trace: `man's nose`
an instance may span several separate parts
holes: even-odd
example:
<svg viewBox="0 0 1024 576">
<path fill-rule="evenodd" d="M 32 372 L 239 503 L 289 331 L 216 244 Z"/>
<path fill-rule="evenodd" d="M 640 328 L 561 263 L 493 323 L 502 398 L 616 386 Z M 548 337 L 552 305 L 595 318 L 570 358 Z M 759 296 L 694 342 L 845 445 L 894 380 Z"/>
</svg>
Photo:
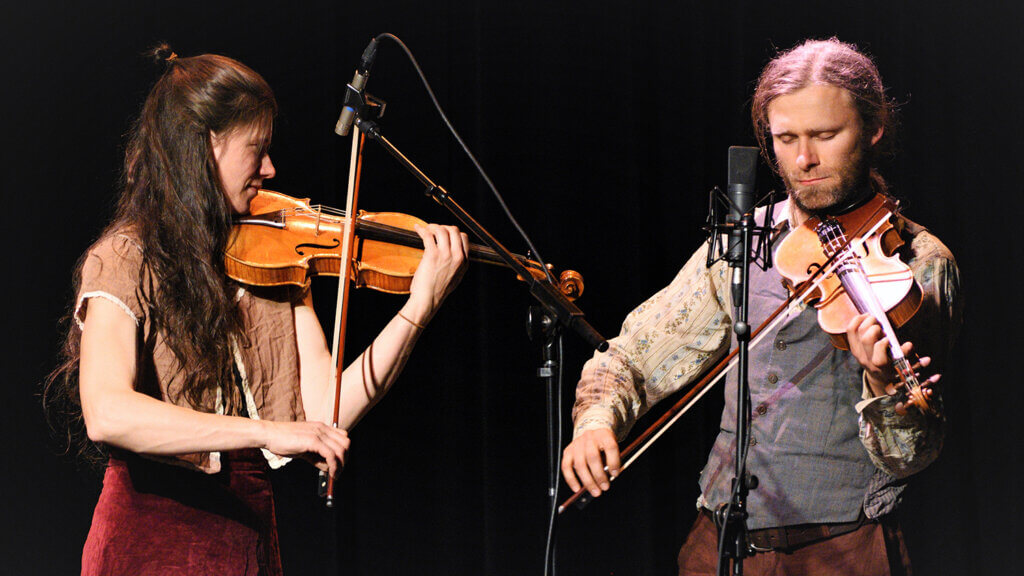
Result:
<svg viewBox="0 0 1024 576">
<path fill-rule="evenodd" d="M 798 168 L 803 171 L 807 171 L 819 164 L 819 161 L 813 144 L 808 140 L 803 140 L 803 138 L 799 144 L 798 154 L 796 160 Z"/>
</svg>

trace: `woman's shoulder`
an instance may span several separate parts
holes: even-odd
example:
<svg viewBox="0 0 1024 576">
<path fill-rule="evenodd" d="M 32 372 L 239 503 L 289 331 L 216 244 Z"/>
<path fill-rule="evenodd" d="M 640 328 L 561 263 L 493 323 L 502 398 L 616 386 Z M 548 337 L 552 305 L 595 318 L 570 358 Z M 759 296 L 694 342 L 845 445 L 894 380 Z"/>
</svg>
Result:
<svg viewBox="0 0 1024 576">
<path fill-rule="evenodd" d="M 136 233 L 129 226 L 108 231 L 89 248 L 82 263 L 79 289 L 76 306 L 75 316 L 80 322 L 84 321 L 85 305 L 90 298 L 101 297 L 111 301 L 118 305 L 138 323 L 143 316 L 143 308 L 140 298 L 140 282 L 142 278 L 143 253 L 141 241 Z"/>
<path fill-rule="evenodd" d="M 141 262 L 143 251 L 141 240 L 133 227 L 125 226 L 108 231 L 95 242 L 87 251 L 87 259 L 96 258 L 103 260 L 137 261 Z"/>
</svg>

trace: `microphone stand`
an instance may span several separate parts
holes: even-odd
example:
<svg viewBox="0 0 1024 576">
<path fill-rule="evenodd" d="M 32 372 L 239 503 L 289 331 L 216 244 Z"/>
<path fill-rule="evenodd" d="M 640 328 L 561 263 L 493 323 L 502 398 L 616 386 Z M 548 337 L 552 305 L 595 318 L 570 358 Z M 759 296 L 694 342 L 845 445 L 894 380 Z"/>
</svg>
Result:
<svg viewBox="0 0 1024 576">
<path fill-rule="evenodd" d="M 574 330 L 591 347 L 601 351 L 606 350 L 608 346 L 607 341 L 585 320 L 583 312 L 577 307 L 549 281 L 541 281 L 534 277 L 525 266 L 490 233 L 456 202 L 446 190 L 436 184 L 389 141 L 381 132 L 379 127 L 374 121 L 363 118 L 362 110 L 357 108 L 356 126 L 368 137 L 379 144 L 426 187 L 425 193 L 447 209 L 469 230 L 500 257 L 521 279 L 529 284 L 530 292 L 561 326 Z"/>
<path fill-rule="evenodd" d="M 452 198 L 448 191 L 435 183 L 384 136 L 377 123 L 366 116 L 367 98 L 362 89 L 350 85 L 346 89 L 345 105 L 354 107 L 356 127 L 372 140 L 379 144 L 425 187 L 425 193 L 447 209 L 469 230 L 500 257 L 521 279 L 529 284 L 530 292 L 544 309 L 536 313 L 531 308 L 528 326 L 529 333 L 542 333 L 547 336 L 544 347 L 544 363 L 537 374 L 548 381 L 547 400 L 550 479 L 549 495 L 553 511 L 557 506 L 557 469 L 558 447 L 556 443 L 558 420 L 555 399 L 559 393 L 557 375 L 560 357 L 555 351 L 555 342 L 561 343 L 560 328 L 573 329 L 591 348 L 603 351 L 608 348 L 608 342 L 585 320 L 583 312 L 548 280 L 543 281 L 536 279 L 521 262 Z M 546 558 L 545 574 L 554 574 L 554 552 L 553 547 L 554 513 L 550 525 Z"/>
<path fill-rule="evenodd" d="M 548 494 L 551 508 L 545 554 L 545 575 L 555 575 L 555 541 L 559 471 L 559 457 L 561 421 L 560 417 L 562 344 L 561 326 L 555 322 L 554 318 L 541 307 L 532 305 L 528 310 L 527 331 L 530 341 L 543 341 L 543 362 L 537 371 L 538 377 L 545 381 L 549 478 Z"/>
<path fill-rule="evenodd" d="M 541 307 L 531 306 L 528 311 L 527 322 L 527 331 L 530 341 L 543 341 L 542 364 L 537 370 L 537 376 L 546 382 L 547 427 L 549 446 L 548 455 L 549 467 L 551 471 L 549 494 L 552 498 L 556 497 L 558 476 L 557 472 L 558 444 L 557 440 L 559 428 L 556 399 L 560 398 L 559 386 L 560 382 L 559 373 L 561 361 L 561 326 L 555 323 L 554 318 Z"/>
<path fill-rule="evenodd" d="M 760 259 L 762 268 L 766 270 L 771 267 L 770 237 L 775 191 L 768 193 L 769 206 L 765 213 L 764 226 L 756 226 L 753 207 L 734 222 L 720 223 L 717 204 L 723 200 L 731 206 L 733 202 L 716 187 L 710 194 L 709 233 L 707 266 L 718 259 L 727 258 L 739 278 L 739 284 L 732 284 L 732 294 L 735 320 L 733 328 L 737 343 L 737 363 L 735 476 L 732 480 L 731 501 L 721 505 L 714 515 L 719 531 L 719 551 L 718 576 L 726 576 L 730 559 L 732 562 L 732 575 L 741 576 L 743 559 L 753 555 L 755 551 L 749 546 L 746 525 L 747 518 L 746 501 L 749 491 L 757 488 L 758 478 L 746 471 L 747 449 L 749 445 L 751 409 L 749 382 L 749 348 L 751 332 L 748 322 L 749 296 L 749 271 L 753 261 Z M 723 252 L 721 245 L 721 234 L 739 231 L 743 255 L 738 263 Z M 752 256 L 754 235 L 759 237 L 756 254 Z M 720 255 L 715 258 L 716 250 Z M 755 207 L 761 202 L 754 202 Z"/>
<path fill-rule="evenodd" d="M 728 560 L 732 559 L 733 575 L 742 575 L 742 559 L 753 554 L 747 542 L 746 520 L 748 516 L 746 509 L 746 499 L 750 490 L 756 488 L 757 478 L 746 473 L 746 454 L 750 432 L 750 394 L 748 382 L 750 329 L 748 321 L 750 252 L 752 244 L 752 216 L 747 212 L 735 225 L 741 232 L 743 252 L 742 261 L 737 270 L 740 274 L 740 290 L 733 286 L 734 309 L 737 319 L 733 325 L 738 347 L 735 476 L 732 480 L 732 499 L 715 513 L 716 521 L 721 530 L 719 551 L 718 576 L 726 576 Z"/>
</svg>

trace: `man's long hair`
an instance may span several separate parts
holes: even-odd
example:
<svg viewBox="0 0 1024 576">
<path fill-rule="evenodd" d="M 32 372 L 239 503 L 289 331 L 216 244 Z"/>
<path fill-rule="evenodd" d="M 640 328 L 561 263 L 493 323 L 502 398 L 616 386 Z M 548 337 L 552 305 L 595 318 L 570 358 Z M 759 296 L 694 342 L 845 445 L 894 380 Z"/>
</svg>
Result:
<svg viewBox="0 0 1024 576">
<path fill-rule="evenodd" d="M 825 40 L 809 40 L 777 56 L 766 65 L 759 79 L 752 101 L 751 113 L 755 134 L 763 156 L 773 165 L 770 143 L 771 137 L 768 115 L 769 104 L 777 97 L 790 94 L 814 84 L 832 85 L 850 92 L 860 117 L 865 135 L 873 135 L 880 126 L 884 131 L 881 139 L 867 150 L 871 184 L 877 192 L 886 192 L 887 186 L 877 169 L 880 160 L 891 156 L 895 149 L 895 133 L 896 123 L 895 104 L 887 95 L 877 68 L 872 60 L 853 45 L 832 38 Z"/>
<path fill-rule="evenodd" d="M 198 410 L 211 411 L 217 388 L 234 382 L 232 340 L 245 343 L 241 314 L 236 299 L 237 287 L 225 275 L 224 254 L 233 224 L 212 147 L 212 133 L 222 136 L 253 125 L 268 139 L 277 106 L 271 89 L 262 77 L 240 62 L 215 54 L 178 59 L 165 45 L 151 50 L 151 56 L 166 68 L 150 92 L 128 136 L 119 200 L 114 217 L 100 238 L 122 232 L 138 241 L 143 251 L 138 290 L 150 321 L 150 334 L 159 334 L 178 360 L 182 387 L 167 392 L 176 400 L 183 397 Z M 66 429 L 70 450 L 83 454 L 90 452 L 82 418 L 78 382 L 81 332 L 73 318 L 74 302 L 66 317 L 67 333 L 62 352 L 62 364 L 49 376 L 44 389 L 44 403 L 51 421 L 61 421 L 57 429 Z M 73 276 L 76 293 L 80 284 L 84 255 Z M 227 393 L 225 403 L 236 395 Z"/>
</svg>

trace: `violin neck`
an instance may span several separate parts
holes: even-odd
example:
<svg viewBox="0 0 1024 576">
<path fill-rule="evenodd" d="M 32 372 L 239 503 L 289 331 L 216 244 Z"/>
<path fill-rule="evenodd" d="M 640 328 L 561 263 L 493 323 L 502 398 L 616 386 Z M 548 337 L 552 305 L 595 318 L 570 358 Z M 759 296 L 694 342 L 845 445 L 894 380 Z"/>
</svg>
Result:
<svg viewBox="0 0 1024 576">
<path fill-rule="evenodd" d="M 414 248 L 423 248 L 423 242 L 419 235 L 412 231 L 376 222 L 361 220 L 357 220 L 356 229 L 357 236 L 366 240 L 386 242 Z M 468 253 L 469 259 L 474 262 L 509 267 L 509 266 L 492 248 L 470 243 Z M 526 267 L 540 269 L 539 265 L 522 257 L 515 255 Z"/>
<path fill-rule="evenodd" d="M 878 321 L 887 342 L 893 366 L 897 372 L 902 383 L 909 393 L 913 394 L 919 390 L 920 386 L 911 364 L 902 352 L 902 347 L 885 310 L 873 289 L 858 255 L 853 251 L 841 226 L 834 219 L 826 218 L 816 228 L 820 240 L 827 253 L 835 259 L 834 270 L 847 294 L 860 314 L 870 314 Z M 925 403 L 925 399 L 918 397 L 918 403 Z M 927 409 L 927 403 L 922 407 Z"/>
<path fill-rule="evenodd" d="M 879 323 L 888 342 L 894 358 L 902 357 L 900 345 L 885 309 L 879 300 L 858 256 L 852 249 L 840 225 L 832 219 L 824 219 L 817 227 L 818 235 L 827 253 L 835 257 L 835 273 L 839 278 L 842 286 L 859 313 L 872 315 Z"/>
<path fill-rule="evenodd" d="M 893 360 L 893 365 L 896 369 L 902 381 L 906 384 L 908 388 L 915 389 L 919 387 L 920 385 L 908 359 L 901 355 L 900 357 Z"/>
</svg>

